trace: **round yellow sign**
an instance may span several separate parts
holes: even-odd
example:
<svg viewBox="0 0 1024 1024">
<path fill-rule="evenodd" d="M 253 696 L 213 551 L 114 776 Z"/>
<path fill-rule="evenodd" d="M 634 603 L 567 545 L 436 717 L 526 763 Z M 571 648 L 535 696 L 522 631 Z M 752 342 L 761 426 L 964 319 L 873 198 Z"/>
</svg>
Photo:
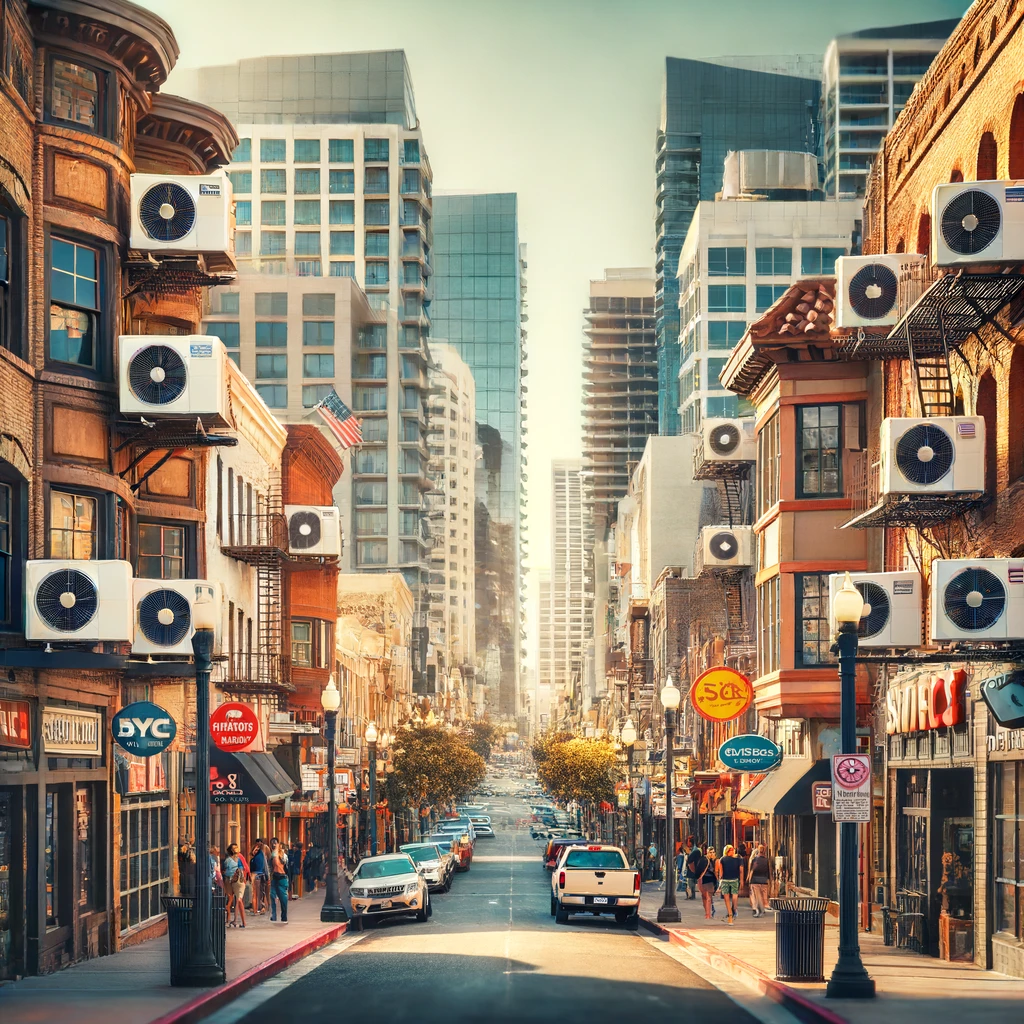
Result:
<svg viewBox="0 0 1024 1024">
<path fill-rule="evenodd" d="M 693 709 L 706 720 L 714 722 L 725 722 L 736 718 L 745 712 L 753 701 L 753 688 L 748 678 L 735 670 L 727 667 L 715 667 L 707 670 L 694 681 L 689 696 Z"/>
</svg>

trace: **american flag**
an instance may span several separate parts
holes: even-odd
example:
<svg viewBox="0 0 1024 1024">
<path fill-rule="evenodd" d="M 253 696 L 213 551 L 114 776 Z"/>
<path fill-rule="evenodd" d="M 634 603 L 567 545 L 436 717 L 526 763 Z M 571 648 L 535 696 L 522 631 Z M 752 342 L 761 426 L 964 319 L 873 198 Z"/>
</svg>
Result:
<svg viewBox="0 0 1024 1024">
<path fill-rule="evenodd" d="M 315 410 L 340 443 L 343 450 L 361 444 L 362 438 L 361 423 L 340 398 L 333 387 L 329 394 L 316 406 Z"/>
</svg>

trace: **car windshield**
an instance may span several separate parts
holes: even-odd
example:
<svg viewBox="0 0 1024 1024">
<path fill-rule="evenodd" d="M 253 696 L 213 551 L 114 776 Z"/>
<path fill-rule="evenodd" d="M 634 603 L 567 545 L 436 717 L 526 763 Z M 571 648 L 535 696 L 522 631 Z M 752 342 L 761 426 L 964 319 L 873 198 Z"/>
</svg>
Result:
<svg viewBox="0 0 1024 1024">
<path fill-rule="evenodd" d="M 568 868 L 597 869 L 618 869 L 626 867 L 622 854 L 617 850 L 593 851 L 585 849 L 573 849 L 568 852 L 564 866 Z"/>
<path fill-rule="evenodd" d="M 380 878 L 411 873 L 414 869 L 408 857 L 374 861 L 367 861 L 360 865 L 354 877 L 363 880 Z"/>
<path fill-rule="evenodd" d="M 412 858 L 414 862 L 419 863 L 440 859 L 441 853 L 438 847 L 434 846 L 426 846 L 409 849 L 404 851 Z"/>
</svg>

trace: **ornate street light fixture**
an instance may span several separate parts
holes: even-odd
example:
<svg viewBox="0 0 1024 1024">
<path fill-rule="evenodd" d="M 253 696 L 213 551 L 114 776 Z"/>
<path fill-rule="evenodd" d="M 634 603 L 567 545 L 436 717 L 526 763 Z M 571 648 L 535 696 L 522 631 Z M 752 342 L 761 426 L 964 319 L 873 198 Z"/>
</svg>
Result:
<svg viewBox="0 0 1024 1024">
<path fill-rule="evenodd" d="M 371 856 L 377 856 L 377 821 L 376 798 L 376 760 L 378 733 L 375 723 L 370 720 L 365 731 L 364 738 L 368 746 L 369 779 L 370 828 L 371 850 Z"/>
<path fill-rule="evenodd" d="M 336 733 L 337 713 L 342 701 L 332 673 L 321 695 L 321 703 L 324 710 L 325 729 L 327 748 L 328 812 L 328 865 L 325 900 L 320 913 L 321 922 L 344 922 L 348 920 L 348 915 L 339 898 L 338 883 L 338 817 L 336 783 Z"/>
<path fill-rule="evenodd" d="M 665 734 L 666 738 L 665 755 L 665 798 L 666 802 L 665 831 L 665 844 L 666 878 L 664 903 L 658 910 L 657 921 L 664 923 L 675 923 L 681 920 L 679 909 L 676 903 L 675 854 L 673 808 L 674 735 L 677 710 L 681 701 L 681 693 L 669 675 L 660 695 L 661 703 L 665 710 Z"/>
</svg>

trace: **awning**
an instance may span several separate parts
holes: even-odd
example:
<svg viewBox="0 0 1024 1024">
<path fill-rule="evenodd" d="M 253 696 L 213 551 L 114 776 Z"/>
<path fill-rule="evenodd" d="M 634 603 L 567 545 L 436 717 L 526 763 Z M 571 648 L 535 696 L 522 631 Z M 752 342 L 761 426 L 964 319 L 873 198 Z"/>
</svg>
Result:
<svg viewBox="0 0 1024 1024">
<path fill-rule="evenodd" d="M 296 787 L 272 755 L 265 753 L 230 753 L 214 748 L 211 752 L 211 803 L 216 804 L 256 804 L 277 802 L 293 795 Z"/>
<path fill-rule="evenodd" d="M 759 814 L 792 815 L 813 814 L 811 787 L 812 782 L 831 780 L 829 758 L 813 761 L 801 758 L 785 758 L 779 767 L 771 772 L 759 783 L 740 797 L 737 803 L 738 809 Z"/>
</svg>

